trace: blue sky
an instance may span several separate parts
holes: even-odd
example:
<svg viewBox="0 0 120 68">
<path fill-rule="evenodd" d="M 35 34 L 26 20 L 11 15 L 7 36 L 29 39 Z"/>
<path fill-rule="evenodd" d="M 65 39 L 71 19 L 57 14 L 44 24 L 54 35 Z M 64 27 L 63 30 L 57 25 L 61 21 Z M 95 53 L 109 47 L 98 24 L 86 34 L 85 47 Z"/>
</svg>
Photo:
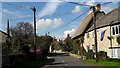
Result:
<svg viewBox="0 0 120 68">
<path fill-rule="evenodd" d="M 88 15 L 91 11 L 91 10 L 84 15 L 79 18 L 70 24 L 62 28 L 55 31 L 54 30 L 64 25 L 74 19 L 78 16 L 80 15 L 89 9 L 89 7 L 83 6 L 81 4 L 81 6 L 73 4 L 71 4 L 63 2 L 51 2 L 54 0 L 50 0 L 46 2 L 8 2 L 6 3 L 2 2 L 2 10 L 0 10 L 1 12 L 2 19 L 0 21 L 2 21 L 1 24 L 2 27 L 1 30 L 6 31 L 6 27 L 7 19 L 10 19 L 10 26 L 12 27 L 16 25 L 17 23 L 22 22 L 28 22 L 32 24 L 33 24 L 33 11 L 30 9 L 28 9 L 28 7 L 30 8 L 31 8 L 35 6 L 37 10 L 36 14 L 37 20 L 37 35 L 44 35 L 49 32 L 50 32 L 51 37 L 52 36 L 54 36 L 58 39 L 64 39 L 68 33 L 69 34 L 72 35 L 75 31 L 82 20 L 82 19 Z M 113 9 L 118 7 L 118 3 L 117 2 L 115 2 L 119 0 L 115 0 L 111 2 L 113 2 L 113 3 L 102 6 L 101 5 L 101 10 L 102 10 L 106 13 L 110 12 L 112 9 L 113 11 Z M 106 3 L 104 2 L 96 2 L 96 0 L 88 0 L 90 1 L 83 2 L 83 1 L 79 3 L 81 3 L 91 5 L 95 5 L 97 3 Z M 24 6 L 24 7 L 18 7 L 20 6 Z M 23 8 L 26 7 L 27 7 L 27 8 Z M 60 0 L 56 0 L 58 1 Z"/>
</svg>

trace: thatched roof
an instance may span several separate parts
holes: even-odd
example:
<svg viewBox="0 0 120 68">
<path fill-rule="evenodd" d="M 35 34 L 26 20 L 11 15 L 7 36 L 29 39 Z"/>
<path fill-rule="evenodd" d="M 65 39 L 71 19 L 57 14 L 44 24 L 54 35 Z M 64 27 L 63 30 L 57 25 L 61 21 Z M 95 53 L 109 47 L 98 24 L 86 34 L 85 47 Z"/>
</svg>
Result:
<svg viewBox="0 0 120 68">
<path fill-rule="evenodd" d="M 120 7 L 118 8 L 117 8 L 107 14 L 103 14 L 105 13 L 103 12 L 98 11 L 96 15 L 96 28 L 99 28 L 105 26 L 109 26 L 112 21 L 113 23 L 111 24 L 114 24 L 119 22 L 120 24 L 120 17 L 117 16 L 120 16 Z M 78 27 L 75 33 L 74 33 L 72 38 L 76 38 L 80 36 L 81 35 L 82 35 L 86 32 L 92 31 L 94 28 L 94 26 L 92 21 L 93 19 L 92 20 L 93 16 L 93 12 L 91 13 L 85 18 L 84 18 Z"/>
<path fill-rule="evenodd" d="M 93 21 L 93 12 L 91 12 L 87 17 L 82 20 L 82 22 L 80 22 L 80 24 L 77 29 L 73 35 L 72 39 L 73 38 L 78 37 L 78 36 L 83 34 L 86 30 L 87 29 L 91 26 L 92 23 L 93 25 L 92 19 Z M 97 19 L 105 14 L 104 13 L 104 12 L 97 11 L 96 14 L 96 19 Z"/>
<path fill-rule="evenodd" d="M 96 28 L 102 28 L 100 27 L 110 26 L 110 23 L 113 24 L 119 23 L 120 25 L 120 16 L 119 18 L 120 14 L 120 7 L 118 8 L 117 8 L 107 14 L 100 18 L 96 20 Z M 94 25 L 92 25 L 86 32 L 92 31 L 94 29 Z"/>
<path fill-rule="evenodd" d="M 75 37 L 83 33 L 86 28 L 91 20 L 93 16 L 93 12 L 91 13 L 87 16 L 87 17 L 82 20 L 82 21 L 73 35 L 73 37 Z"/>
</svg>

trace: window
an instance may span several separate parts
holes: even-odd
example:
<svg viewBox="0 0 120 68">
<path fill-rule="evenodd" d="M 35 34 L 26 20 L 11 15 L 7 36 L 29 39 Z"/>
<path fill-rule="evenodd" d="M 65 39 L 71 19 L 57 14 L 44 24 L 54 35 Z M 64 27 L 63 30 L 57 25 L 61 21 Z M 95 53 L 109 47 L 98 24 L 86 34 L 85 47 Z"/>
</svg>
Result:
<svg viewBox="0 0 120 68">
<path fill-rule="evenodd" d="M 119 35 L 120 33 L 120 24 L 119 26 Z"/>
<path fill-rule="evenodd" d="M 87 32 L 86 37 L 89 38 L 89 33 L 88 34 Z"/>
<path fill-rule="evenodd" d="M 120 25 L 116 25 L 112 27 L 112 35 L 119 35 L 120 33 Z"/>
<path fill-rule="evenodd" d="M 109 57 L 114 58 L 119 58 L 120 60 L 120 48 L 119 47 L 117 48 L 112 48 L 110 49 L 111 53 L 111 56 Z"/>
<path fill-rule="evenodd" d="M 90 45 L 87 45 L 87 51 L 91 50 L 90 49 Z"/>
<path fill-rule="evenodd" d="M 113 26 L 112 29 L 112 34 L 115 35 L 115 30 Z"/>
<path fill-rule="evenodd" d="M 116 34 L 118 34 L 118 26 L 116 26 Z"/>
<path fill-rule="evenodd" d="M 93 52 L 95 52 L 95 45 L 93 43 L 92 48 Z"/>
<path fill-rule="evenodd" d="M 92 38 L 94 38 L 94 30 L 92 33 Z"/>
</svg>

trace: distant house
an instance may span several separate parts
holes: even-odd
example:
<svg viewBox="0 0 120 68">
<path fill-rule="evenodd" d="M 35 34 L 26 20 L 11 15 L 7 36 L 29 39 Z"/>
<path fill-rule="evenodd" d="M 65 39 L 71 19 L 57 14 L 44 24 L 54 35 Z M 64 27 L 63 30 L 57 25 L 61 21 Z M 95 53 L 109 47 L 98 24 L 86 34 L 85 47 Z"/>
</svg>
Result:
<svg viewBox="0 0 120 68">
<path fill-rule="evenodd" d="M 96 13 L 96 23 L 97 39 L 98 47 L 98 51 L 103 51 L 107 52 L 107 55 L 111 58 L 119 58 L 120 60 L 120 45 L 118 45 L 118 43 L 116 41 L 116 36 L 120 35 L 120 16 L 119 18 L 120 14 L 120 7 L 119 7 L 106 14 L 100 10 L 97 10 Z M 78 28 L 74 34 L 72 38 L 74 39 L 78 39 L 81 37 L 79 36 L 84 36 L 84 43 L 83 45 L 86 51 L 89 51 L 87 50 L 91 49 L 95 52 L 94 36 L 94 32 L 93 17 L 93 12 L 92 12 L 84 19 L 83 19 Z M 115 39 L 110 40 L 109 41 L 108 37 L 112 37 Z M 99 8 L 101 7 L 96 7 Z"/>
<path fill-rule="evenodd" d="M 8 34 L 0 30 L 0 43 L 5 42 L 6 42 L 7 35 Z"/>
</svg>

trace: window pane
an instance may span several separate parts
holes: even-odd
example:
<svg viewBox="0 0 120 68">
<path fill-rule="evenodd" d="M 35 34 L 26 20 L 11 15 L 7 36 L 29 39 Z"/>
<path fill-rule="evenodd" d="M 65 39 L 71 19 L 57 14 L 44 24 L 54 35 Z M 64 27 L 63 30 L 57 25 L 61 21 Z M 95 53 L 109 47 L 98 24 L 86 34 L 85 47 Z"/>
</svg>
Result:
<svg viewBox="0 0 120 68">
<path fill-rule="evenodd" d="M 112 29 L 112 34 L 115 35 L 115 30 L 113 26 Z"/>
<path fill-rule="evenodd" d="M 116 34 L 118 34 L 118 26 L 116 26 Z"/>
<path fill-rule="evenodd" d="M 87 38 L 89 38 L 89 33 L 87 33 Z"/>
<path fill-rule="evenodd" d="M 120 24 L 119 26 L 119 35 L 120 33 Z"/>
</svg>

